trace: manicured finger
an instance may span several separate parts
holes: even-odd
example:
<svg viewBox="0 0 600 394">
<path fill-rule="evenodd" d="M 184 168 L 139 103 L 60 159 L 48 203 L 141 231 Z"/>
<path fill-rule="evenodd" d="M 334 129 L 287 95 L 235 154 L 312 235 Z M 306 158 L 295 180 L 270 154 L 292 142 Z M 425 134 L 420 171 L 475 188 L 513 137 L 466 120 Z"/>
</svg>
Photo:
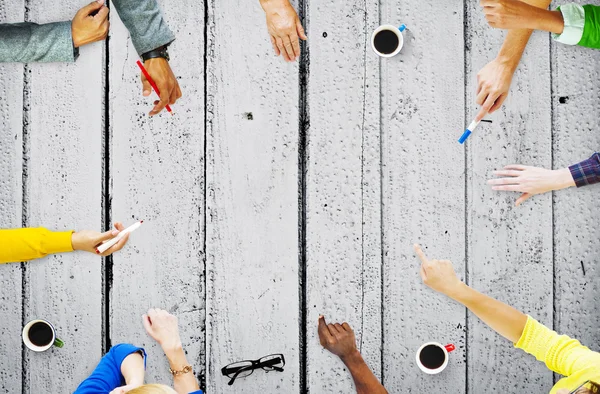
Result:
<svg viewBox="0 0 600 394">
<path fill-rule="evenodd" d="M 350 326 L 347 322 L 343 322 L 342 324 L 342 328 L 346 331 L 349 332 L 353 332 L 352 328 Z"/>
<path fill-rule="evenodd" d="M 284 46 L 288 57 L 291 61 L 295 60 L 296 56 L 294 52 L 294 50 L 292 42 L 292 37 L 289 36 L 284 39 Z"/>
<path fill-rule="evenodd" d="M 287 53 L 284 46 L 284 43 L 281 37 L 276 37 L 276 43 L 279 50 L 281 54 L 285 61 L 290 61 L 289 56 L 288 58 Z"/>
<path fill-rule="evenodd" d="M 525 201 L 532 196 L 530 193 L 523 193 L 516 201 L 515 205 L 518 206 L 519 206 Z"/>
<path fill-rule="evenodd" d="M 497 98 L 495 102 L 490 109 L 488 113 L 490 114 L 493 113 L 501 107 L 508 95 L 508 93 L 503 93 Z"/>
<path fill-rule="evenodd" d="M 529 167 L 527 166 L 515 164 L 511 164 L 504 167 L 504 169 L 509 170 L 515 170 L 522 171 L 527 169 Z"/>
<path fill-rule="evenodd" d="M 489 179 L 487 183 L 491 185 L 516 185 L 520 184 L 518 178 L 500 178 L 496 179 Z"/>
<path fill-rule="evenodd" d="M 306 37 L 305 31 L 303 27 L 299 18 L 297 18 L 296 23 L 296 28 L 298 36 L 303 40 L 307 40 L 307 35 Z"/>
<path fill-rule="evenodd" d="M 420 245 L 416 244 L 414 244 L 414 250 L 417 255 L 418 256 L 422 263 L 426 263 L 428 260 L 421 248 Z"/>
<path fill-rule="evenodd" d="M 520 185 L 501 185 L 497 186 L 493 186 L 492 189 L 498 191 L 513 191 L 520 192 L 522 188 Z"/>
</svg>

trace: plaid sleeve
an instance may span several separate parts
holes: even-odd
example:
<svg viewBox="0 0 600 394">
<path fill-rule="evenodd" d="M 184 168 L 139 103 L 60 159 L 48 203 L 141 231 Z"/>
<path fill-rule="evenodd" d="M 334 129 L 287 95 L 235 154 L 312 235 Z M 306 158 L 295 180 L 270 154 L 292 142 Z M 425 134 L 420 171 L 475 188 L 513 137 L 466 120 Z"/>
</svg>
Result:
<svg viewBox="0 0 600 394">
<path fill-rule="evenodd" d="M 600 153 L 595 152 L 590 158 L 579 163 L 573 165 L 569 167 L 569 169 L 577 187 L 580 187 L 593 184 L 600 182 Z"/>
</svg>

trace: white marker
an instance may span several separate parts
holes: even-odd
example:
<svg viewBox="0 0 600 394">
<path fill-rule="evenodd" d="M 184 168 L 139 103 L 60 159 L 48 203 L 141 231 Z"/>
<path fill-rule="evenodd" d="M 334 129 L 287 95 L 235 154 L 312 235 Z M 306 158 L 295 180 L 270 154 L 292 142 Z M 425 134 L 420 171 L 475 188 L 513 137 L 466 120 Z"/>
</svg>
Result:
<svg viewBox="0 0 600 394">
<path fill-rule="evenodd" d="M 143 220 L 135 223 L 127 228 L 123 230 L 116 236 L 112 239 L 103 243 L 96 248 L 96 253 L 101 254 L 121 240 L 125 235 L 131 233 L 141 226 Z"/>
</svg>

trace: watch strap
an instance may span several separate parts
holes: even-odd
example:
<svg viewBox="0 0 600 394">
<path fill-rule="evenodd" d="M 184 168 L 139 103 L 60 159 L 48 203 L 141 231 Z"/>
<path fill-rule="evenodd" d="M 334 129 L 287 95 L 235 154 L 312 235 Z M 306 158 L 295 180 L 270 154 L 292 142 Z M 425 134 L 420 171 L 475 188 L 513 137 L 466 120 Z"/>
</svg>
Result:
<svg viewBox="0 0 600 394">
<path fill-rule="evenodd" d="M 142 54 L 141 56 L 144 62 L 149 59 L 156 58 L 163 58 L 169 61 L 170 59 L 166 45 L 160 47 Z"/>
</svg>

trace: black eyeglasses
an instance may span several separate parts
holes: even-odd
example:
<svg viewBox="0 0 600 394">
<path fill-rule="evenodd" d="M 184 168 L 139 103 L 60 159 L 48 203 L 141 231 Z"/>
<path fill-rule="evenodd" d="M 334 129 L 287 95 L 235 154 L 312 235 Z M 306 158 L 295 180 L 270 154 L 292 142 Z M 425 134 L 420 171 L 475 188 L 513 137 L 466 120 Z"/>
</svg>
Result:
<svg viewBox="0 0 600 394">
<path fill-rule="evenodd" d="M 230 378 L 228 385 L 232 385 L 238 377 L 246 377 L 252 374 L 255 369 L 262 369 L 268 372 L 272 371 L 283 372 L 283 367 L 285 364 L 285 360 L 283 354 L 271 354 L 263 357 L 257 360 L 246 360 L 230 364 L 222 368 L 222 374 Z"/>
</svg>

